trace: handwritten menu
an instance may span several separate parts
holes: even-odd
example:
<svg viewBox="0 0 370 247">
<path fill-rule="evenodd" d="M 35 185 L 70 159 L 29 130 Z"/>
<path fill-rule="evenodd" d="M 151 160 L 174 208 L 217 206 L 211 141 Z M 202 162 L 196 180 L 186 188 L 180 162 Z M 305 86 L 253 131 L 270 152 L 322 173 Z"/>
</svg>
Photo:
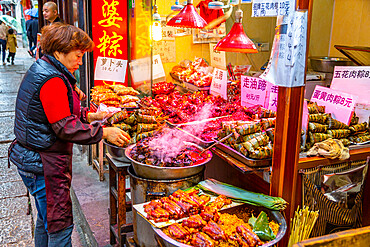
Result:
<svg viewBox="0 0 370 247">
<path fill-rule="evenodd" d="M 267 90 L 267 97 L 268 99 L 265 104 L 264 107 L 270 110 L 277 111 L 278 93 L 278 86 L 275 85 L 271 83 L 268 83 Z"/>
<path fill-rule="evenodd" d="M 211 62 L 211 66 L 221 69 L 226 69 L 226 55 L 224 51 L 215 51 L 214 48 L 217 45 L 213 43 L 210 43 L 210 52 Z"/>
<path fill-rule="evenodd" d="M 216 68 L 215 68 L 213 72 L 213 76 L 211 84 L 210 93 L 217 96 L 220 95 L 222 98 L 227 99 L 227 71 Z"/>
<path fill-rule="evenodd" d="M 175 63 L 176 61 L 176 51 L 175 40 L 163 40 L 159 41 L 156 41 L 153 46 L 153 54 L 159 54 L 163 63 Z"/>
<path fill-rule="evenodd" d="M 334 70 L 333 77 L 330 88 L 336 90 L 346 92 L 352 92 L 350 93 L 359 97 L 357 102 L 366 105 L 370 105 L 370 66 L 336 66 Z"/>
<path fill-rule="evenodd" d="M 311 101 L 316 102 L 320 105 L 325 106 L 325 113 L 331 113 L 332 117 L 339 121 L 349 125 L 358 97 L 350 94 L 324 87 L 317 85 L 311 97 Z"/>
<path fill-rule="evenodd" d="M 260 105 L 264 106 L 266 98 L 267 92 L 267 88 L 268 82 L 262 79 L 256 77 L 242 76 L 241 77 L 241 105 L 243 106 Z"/>
<path fill-rule="evenodd" d="M 107 57 L 98 57 L 97 60 L 95 70 L 95 74 L 94 76 L 95 80 L 103 80 L 117 82 L 125 82 L 127 64 L 127 60 L 118 59 Z"/>
<path fill-rule="evenodd" d="M 277 25 L 270 59 L 267 67 L 265 71 L 260 77 L 276 85 L 286 87 L 292 87 L 303 86 L 305 81 L 304 75 L 305 69 L 306 44 L 307 30 L 307 11 L 294 11 L 295 7 L 295 0 L 290 0 L 290 11 L 288 16 L 278 16 L 277 21 Z"/>
<path fill-rule="evenodd" d="M 280 15 L 288 15 L 291 8 L 295 6 L 291 6 L 291 4 L 289 0 L 253 0 L 252 7 L 252 17 L 272 17 Z"/>
</svg>

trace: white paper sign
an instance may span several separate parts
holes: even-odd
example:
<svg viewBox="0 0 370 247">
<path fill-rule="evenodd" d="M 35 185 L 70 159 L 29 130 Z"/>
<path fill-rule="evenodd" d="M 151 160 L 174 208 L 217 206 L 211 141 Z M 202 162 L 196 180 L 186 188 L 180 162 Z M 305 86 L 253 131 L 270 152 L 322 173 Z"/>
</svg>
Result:
<svg viewBox="0 0 370 247">
<path fill-rule="evenodd" d="M 266 99 L 267 88 L 268 82 L 260 78 L 247 76 L 241 76 L 241 105 L 249 107 L 247 106 L 259 105 L 264 106 Z"/>
<path fill-rule="evenodd" d="M 162 62 L 160 56 L 161 55 L 154 55 L 153 58 L 153 67 L 152 65 L 153 73 L 153 80 L 160 78 L 165 77 L 165 73 Z"/>
<path fill-rule="evenodd" d="M 252 7 L 252 17 L 272 17 L 280 15 L 288 15 L 292 7 L 289 0 L 253 0 Z"/>
<path fill-rule="evenodd" d="M 103 80 L 117 82 L 125 82 L 126 73 L 127 65 L 127 60 L 118 59 L 107 57 L 100 57 L 100 55 L 97 59 L 94 76 L 95 81 L 96 80 Z"/>
<path fill-rule="evenodd" d="M 216 68 L 215 68 L 213 72 L 213 76 L 211 84 L 210 93 L 216 96 L 220 95 L 222 98 L 227 99 L 227 71 Z"/>
<path fill-rule="evenodd" d="M 265 71 L 260 77 L 276 85 L 286 87 L 294 87 L 303 86 L 305 81 L 304 75 L 305 71 L 306 44 L 307 30 L 307 11 L 295 11 L 291 11 L 288 16 L 279 16 L 277 19 L 277 26 L 270 58 L 268 65 Z M 295 0 L 290 0 L 290 7 L 294 10 L 295 6 Z"/>
<path fill-rule="evenodd" d="M 226 69 L 226 55 L 224 51 L 215 51 L 214 48 L 217 45 L 214 43 L 210 43 L 210 52 L 211 62 L 211 66 L 221 69 Z"/>
<path fill-rule="evenodd" d="M 350 122 L 358 97 L 350 94 L 317 85 L 311 97 L 311 101 L 316 102 L 320 105 L 325 106 L 325 113 L 331 113 L 332 117 L 337 120 L 348 125 Z"/>
<path fill-rule="evenodd" d="M 359 96 L 357 104 L 358 103 L 366 105 L 370 105 L 370 66 L 336 66 L 334 70 L 333 77 L 330 88 L 336 90 L 345 92 L 349 92 L 353 95 Z"/>
<path fill-rule="evenodd" d="M 270 110 L 277 111 L 278 93 L 278 86 L 275 85 L 271 83 L 268 83 L 267 96 L 268 100 L 266 102 L 264 107 Z"/>
</svg>

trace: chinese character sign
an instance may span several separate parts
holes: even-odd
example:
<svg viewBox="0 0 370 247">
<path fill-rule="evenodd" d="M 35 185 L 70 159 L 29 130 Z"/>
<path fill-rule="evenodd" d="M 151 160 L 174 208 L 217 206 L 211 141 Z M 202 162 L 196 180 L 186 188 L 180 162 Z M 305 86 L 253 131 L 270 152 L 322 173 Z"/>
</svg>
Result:
<svg viewBox="0 0 370 247">
<path fill-rule="evenodd" d="M 245 76 L 241 76 L 241 105 L 243 106 L 247 106 L 260 105 L 264 106 L 266 98 L 268 82 L 262 79 L 255 77 Z"/>
<path fill-rule="evenodd" d="M 345 92 L 349 92 L 354 95 L 358 96 L 358 103 L 366 105 L 370 105 L 370 66 L 336 66 L 334 70 L 333 77 L 330 88 L 336 90 Z"/>
<path fill-rule="evenodd" d="M 289 0 L 254 0 L 252 4 L 252 17 L 272 17 L 280 15 L 288 15 L 290 10 L 292 7 Z"/>
<path fill-rule="evenodd" d="M 92 37 L 95 44 L 94 53 L 94 59 L 95 69 L 100 71 L 95 71 L 95 74 L 100 76 L 94 80 L 95 85 L 100 85 L 103 83 L 100 78 L 116 78 L 116 75 L 109 75 L 107 74 L 112 73 L 106 65 L 101 66 L 102 61 L 105 59 L 108 61 L 122 61 L 128 59 L 127 54 L 127 6 L 128 2 L 115 0 L 98 0 L 94 2 L 94 6 L 92 9 Z M 121 77 L 126 78 L 126 72 L 127 66 L 124 66 L 124 72 L 123 67 L 114 73 L 121 73 Z M 122 82 L 128 81 L 126 79 Z"/>
<path fill-rule="evenodd" d="M 278 86 L 275 85 L 271 83 L 267 82 L 268 83 L 267 90 L 267 99 L 265 104 L 264 107 L 270 110 L 277 111 L 278 92 Z"/>
<path fill-rule="evenodd" d="M 325 106 L 325 113 L 331 113 L 333 118 L 346 124 L 350 122 L 358 97 L 343 92 L 320 86 L 316 86 L 311 98 L 311 101 L 316 102 L 320 105 Z"/>
<path fill-rule="evenodd" d="M 210 43 L 210 52 L 211 62 L 211 66 L 222 69 L 226 69 L 226 55 L 224 51 L 215 51 L 214 48 L 217 45 L 214 43 Z"/>
<path fill-rule="evenodd" d="M 125 81 L 127 65 L 127 60 L 116 59 L 107 57 L 98 57 L 95 70 L 95 80 L 103 80 L 107 81 L 122 82 L 122 83 Z"/>
<path fill-rule="evenodd" d="M 213 72 L 213 76 L 211 84 L 210 93 L 217 96 L 218 95 L 220 95 L 222 98 L 227 99 L 227 71 L 215 68 Z"/>
</svg>

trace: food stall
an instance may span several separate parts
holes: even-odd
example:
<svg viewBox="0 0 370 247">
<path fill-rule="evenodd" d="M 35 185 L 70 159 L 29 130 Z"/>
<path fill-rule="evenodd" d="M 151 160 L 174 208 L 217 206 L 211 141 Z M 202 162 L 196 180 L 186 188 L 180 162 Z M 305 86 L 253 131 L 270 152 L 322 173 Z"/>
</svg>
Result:
<svg viewBox="0 0 370 247">
<path fill-rule="evenodd" d="M 261 17 L 261 12 L 253 12 L 252 4 L 231 3 L 223 1 L 187 1 L 186 5 L 160 0 L 154 1 L 136 1 L 136 6 L 131 9 L 130 30 L 130 87 L 118 84 L 97 86 L 93 88 L 92 101 L 97 106 L 102 103 L 122 108 L 107 121 L 107 125 L 116 126 L 130 134 L 132 140 L 125 147 L 116 147 L 109 143 L 105 144 L 109 153 L 107 160 L 116 166 L 119 162 L 133 164 L 126 170 L 130 177 L 133 218 L 134 241 L 139 246 L 185 246 L 184 243 L 194 245 L 196 241 L 220 244 L 237 231 L 237 241 L 246 241 L 242 227 L 225 234 L 227 224 L 223 221 L 215 220 L 218 225 L 210 226 L 210 221 L 204 221 L 203 215 L 212 210 L 213 201 L 222 200 L 220 214 L 231 212 L 236 205 L 217 198 L 225 194 L 216 189 L 216 197 L 197 193 L 203 192 L 201 185 L 210 178 L 250 191 L 278 197 L 286 202 L 285 217 L 263 207 L 269 219 L 281 225 L 274 233 L 275 239 L 266 240 L 264 247 L 277 243 L 284 247 L 288 241 L 290 220 L 299 205 L 308 205 L 312 211 L 316 211 L 314 193 L 308 194 L 308 187 L 304 180 L 309 180 L 310 169 L 323 168 L 331 166 L 344 166 L 349 169 L 363 166 L 370 153 L 368 119 L 353 115 L 354 99 L 346 95 L 338 94 L 344 101 L 341 106 L 346 107 L 346 99 L 351 99 L 352 114 L 345 120 L 339 121 L 335 111 L 328 112 L 329 107 L 314 97 L 326 90 L 315 88 L 309 102 L 304 101 L 306 59 L 297 67 L 299 83 L 274 84 L 269 81 L 274 74 L 273 60 L 279 46 L 272 45 L 270 58 L 269 43 L 278 42 L 277 36 L 284 33 L 284 23 L 280 23 L 276 33 L 260 34 L 251 27 L 251 33 L 260 38 L 261 43 L 251 41 L 244 33 L 243 26 L 249 27 L 245 21 L 256 22 L 259 27 L 274 29 L 276 17 Z M 294 18 L 306 18 L 306 25 L 295 27 L 305 38 L 304 45 L 309 40 L 306 36 L 311 24 L 309 5 L 313 1 L 298 1 L 297 8 L 302 15 Z M 198 2 L 207 2 L 211 12 L 224 9 L 223 14 L 205 22 L 193 6 L 203 6 Z M 318 154 L 323 140 L 331 153 L 325 157 L 308 157 L 306 152 L 315 147 Z M 201 204 L 194 208 L 195 214 L 189 213 L 181 214 L 182 206 L 190 197 Z M 368 216 L 359 209 L 355 213 L 356 225 L 351 221 L 348 225 L 355 227 L 360 226 L 359 218 L 367 225 Z M 232 37 L 245 36 L 244 43 L 233 46 Z M 364 179 L 361 185 L 361 194 L 369 191 L 369 184 Z M 194 15 L 194 23 L 183 22 L 186 15 Z M 260 77 L 260 68 L 269 59 L 264 76 Z M 242 203 L 242 207 L 247 207 L 259 214 L 262 208 L 253 208 Z M 180 215 L 171 212 L 172 207 L 180 207 Z M 367 206 L 369 201 L 360 197 L 359 202 Z M 171 225 L 157 225 L 162 222 L 171 221 Z M 201 225 L 195 227 L 188 227 L 196 221 Z M 301 55 L 307 52 L 302 45 Z M 212 32 L 207 30 L 206 25 L 210 25 Z M 243 222 L 252 218 L 251 213 Z M 318 222 L 323 222 L 320 214 Z M 289 11 L 285 8 L 278 11 Z M 212 235 L 216 231 L 221 234 Z"/>
</svg>

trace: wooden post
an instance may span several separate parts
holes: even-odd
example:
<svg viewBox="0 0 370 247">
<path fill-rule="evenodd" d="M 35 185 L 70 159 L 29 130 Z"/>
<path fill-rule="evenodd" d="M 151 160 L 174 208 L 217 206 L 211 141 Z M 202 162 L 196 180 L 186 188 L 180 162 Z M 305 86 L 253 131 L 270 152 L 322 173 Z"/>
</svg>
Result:
<svg viewBox="0 0 370 247">
<path fill-rule="evenodd" d="M 294 217 L 294 212 L 301 201 L 296 201 L 296 195 L 301 192 L 296 190 L 297 186 L 298 166 L 300 147 L 301 132 L 303 105 L 305 86 L 299 87 L 279 87 L 276 124 L 275 130 L 274 149 L 272 169 L 272 175 L 270 187 L 270 194 L 273 196 L 278 196 L 283 198 L 289 203 L 285 211 L 285 215 L 288 229 L 283 239 L 279 242 L 279 246 L 287 246 L 290 234 L 290 219 Z M 309 42 L 312 7 L 312 0 L 297 0 L 297 8 L 308 8 L 307 38 L 306 57 L 306 69 L 307 67 L 307 61 Z"/>
</svg>

